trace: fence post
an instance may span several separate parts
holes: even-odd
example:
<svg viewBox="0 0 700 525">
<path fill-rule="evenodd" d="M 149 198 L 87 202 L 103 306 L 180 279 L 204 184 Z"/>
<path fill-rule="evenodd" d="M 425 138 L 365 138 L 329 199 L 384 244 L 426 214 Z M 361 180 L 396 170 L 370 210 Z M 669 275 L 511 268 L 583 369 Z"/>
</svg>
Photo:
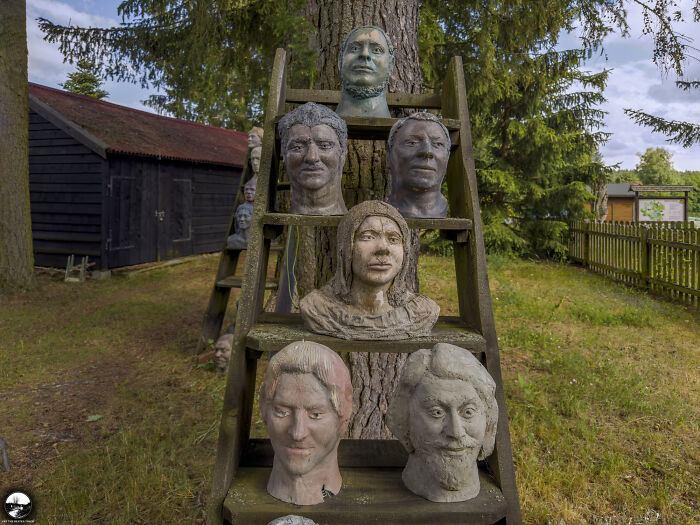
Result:
<svg viewBox="0 0 700 525">
<path fill-rule="evenodd" d="M 587 221 L 582 223 L 583 229 L 583 264 L 584 268 L 588 266 L 589 258 L 589 234 L 590 222 Z"/>
<path fill-rule="evenodd" d="M 651 247 L 648 241 L 648 234 L 649 228 L 645 225 L 641 225 L 640 230 L 640 244 L 641 266 L 641 281 L 640 285 L 645 288 L 649 288 L 650 280 L 650 249 Z"/>
</svg>

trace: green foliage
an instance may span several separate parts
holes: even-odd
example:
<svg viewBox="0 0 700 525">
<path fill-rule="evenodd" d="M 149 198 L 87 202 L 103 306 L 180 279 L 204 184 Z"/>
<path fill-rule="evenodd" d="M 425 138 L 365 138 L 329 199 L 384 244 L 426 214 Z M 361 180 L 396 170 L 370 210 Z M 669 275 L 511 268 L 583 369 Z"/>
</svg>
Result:
<svg viewBox="0 0 700 525">
<path fill-rule="evenodd" d="M 643 154 L 637 153 L 640 159 L 635 169 L 640 180 L 643 184 L 650 185 L 670 185 L 678 183 L 678 176 L 671 161 L 672 156 L 671 152 L 662 148 L 648 148 Z"/>
<path fill-rule="evenodd" d="M 666 142 L 681 144 L 684 148 L 688 148 L 695 144 L 700 144 L 700 124 L 695 124 L 688 122 L 674 120 L 670 121 L 644 112 L 640 110 L 633 110 L 628 108 L 623 111 L 638 124 L 644 126 L 651 127 L 653 132 L 660 133 L 669 136 Z M 686 90 L 693 88 L 697 89 L 700 88 L 700 81 L 676 81 L 677 87 Z"/>
<path fill-rule="evenodd" d="M 691 216 L 700 216 L 700 171 L 687 171 L 679 173 L 680 180 L 680 184 L 689 185 L 694 185 L 695 190 L 688 193 L 688 214 Z"/>
<path fill-rule="evenodd" d="M 472 127 L 472 134 L 486 247 L 490 251 L 514 254 L 528 252 L 561 257 L 566 249 L 562 241 L 561 219 L 589 216 L 583 204 L 593 197 L 584 186 L 597 187 L 607 182 L 611 171 L 596 154 L 599 145 L 607 139 L 607 134 L 600 131 L 604 113 L 596 107 L 605 100 L 602 94 L 609 71 L 585 72 L 582 65 L 590 55 L 595 39 L 609 30 L 599 25 L 589 36 L 588 48 L 563 51 L 553 50 L 560 32 L 569 29 L 581 13 L 567 10 L 566 3 L 539 5 L 515 2 L 434 1 L 423 2 L 421 23 L 432 27 L 422 31 L 420 44 L 423 70 L 428 89 L 439 87 L 430 80 L 442 78 L 448 59 L 455 54 L 463 57 Z M 535 226 L 534 221 L 559 219 L 547 225 Z"/>
<path fill-rule="evenodd" d="M 619 169 L 613 172 L 610 182 L 615 183 L 634 183 L 641 182 L 638 174 L 636 170 Z"/>
<path fill-rule="evenodd" d="M 102 99 L 107 97 L 109 93 L 101 88 L 103 82 L 97 74 L 94 66 L 87 60 L 82 59 L 77 62 L 77 71 L 68 74 L 68 78 L 66 82 L 59 85 L 69 92 L 81 95 L 89 96 L 98 99 Z"/>
<path fill-rule="evenodd" d="M 310 78 L 315 56 L 306 46 L 306 34 L 314 30 L 299 12 L 304 0 L 216 0 L 209 2 L 192 2 L 188 0 L 124 0 L 117 10 L 123 21 L 118 28 L 83 28 L 72 26 L 60 26 L 41 18 L 39 24 L 48 41 L 57 43 L 66 60 L 90 59 L 111 79 L 136 83 L 159 90 L 159 94 L 151 95 L 145 103 L 162 113 L 207 124 L 245 130 L 252 124 L 260 124 L 275 48 L 286 47 L 291 51 L 294 65 L 293 78 Z"/>
</svg>

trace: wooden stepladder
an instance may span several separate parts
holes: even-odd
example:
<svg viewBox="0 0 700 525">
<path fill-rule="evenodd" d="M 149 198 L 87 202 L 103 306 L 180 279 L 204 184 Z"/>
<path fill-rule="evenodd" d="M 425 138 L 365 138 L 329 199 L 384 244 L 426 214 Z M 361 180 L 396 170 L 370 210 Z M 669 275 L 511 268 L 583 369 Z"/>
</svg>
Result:
<svg viewBox="0 0 700 525">
<path fill-rule="evenodd" d="M 242 249 L 227 248 L 226 244 L 229 236 L 235 233 L 235 213 L 239 205 L 245 202 L 243 192 L 245 184 L 254 176 L 250 164 L 250 150 L 248 150 L 244 167 L 239 184 L 238 190 L 234 204 L 228 229 L 224 238 L 224 244 L 220 254 L 218 270 L 205 316 L 202 331 L 196 347 L 196 354 L 200 353 L 213 341 L 219 336 L 227 309 L 231 290 L 235 288 L 241 288 L 242 282 L 241 277 L 235 277 Z M 276 289 L 278 285 L 278 279 L 268 279 L 265 284 L 265 289 L 272 290 Z"/>
<path fill-rule="evenodd" d="M 387 101 L 390 107 L 440 110 L 454 145 L 447 168 L 448 199 L 452 217 L 443 219 L 406 219 L 411 229 L 436 229 L 453 241 L 460 316 L 441 316 L 430 336 L 398 341 L 348 341 L 306 332 L 299 314 L 262 312 L 270 241 L 286 226 L 338 227 L 340 216 L 307 216 L 277 213 L 274 209 L 280 163 L 280 147 L 275 128 L 287 105 L 311 101 L 331 105 L 339 102 L 341 92 L 286 89 L 286 51 L 277 49 L 266 110 L 262 157 L 245 271 L 236 322 L 208 512 L 208 524 L 266 525 L 271 519 L 290 514 L 300 514 L 320 524 L 373 524 L 392 525 L 438 523 L 521 523 L 521 517 L 515 478 L 495 327 L 489 288 L 473 157 L 463 69 L 460 56 L 451 59 L 441 95 L 388 94 Z M 470 350 L 485 365 L 497 384 L 496 397 L 500 412 L 494 452 L 480 467 L 481 491 L 475 499 L 457 503 L 432 503 L 412 493 L 402 486 L 401 475 L 407 456 L 397 440 L 341 440 L 338 457 L 344 484 L 340 493 L 319 505 L 300 507 L 276 500 L 265 492 L 274 454 L 268 439 L 250 439 L 257 359 L 301 339 L 319 342 L 338 352 L 411 352 L 444 341 Z M 397 119 L 346 117 L 349 139 L 385 139 Z"/>
</svg>

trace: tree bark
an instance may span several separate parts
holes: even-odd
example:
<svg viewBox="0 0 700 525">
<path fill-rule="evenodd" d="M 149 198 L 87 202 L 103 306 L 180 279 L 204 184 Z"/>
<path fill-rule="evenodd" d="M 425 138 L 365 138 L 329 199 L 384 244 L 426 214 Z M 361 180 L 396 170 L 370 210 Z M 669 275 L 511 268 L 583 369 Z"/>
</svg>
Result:
<svg viewBox="0 0 700 525">
<path fill-rule="evenodd" d="M 26 0 L 9 0 L 4 2 L 0 14 L 0 131 L 0 217 L 0 292 L 9 290 L 30 288 L 34 285 L 33 260 L 28 170 L 28 87 L 27 64 L 26 13 Z"/>
<path fill-rule="evenodd" d="M 313 88 L 339 90 L 341 86 L 338 64 L 338 57 L 343 41 L 352 28 L 364 25 L 375 25 L 385 30 L 392 42 L 394 49 L 394 70 L 387 89 L 392 92 L 421 93 L 422 76 L 419 64 L 418 47 L 418 0 L 307 0 L 305 14 L 318 31 L 309 38 L 309 46 L 318 51 L 317 74 Z M 355 412 L 348 428 L 350 438 L 376 439 L 387 438 L 391 435 L 383 420 L 400 370 L 407 354 L 354 353 L 348 355 L 346 361 L 351 371 L 354 391 Z M 389 182 L 385 172 L 385 141 L 356 141 L 348 142 L 348 156 L 343 176 L 343 192 L 347 208 L 368 199 L 384 200 L 389 191 Z M 299 260 L 304 262 L 304 273 L 298 277 L 297 285 L 300 297 L 326 283 L 335 269 L 336 243 L 335 230 L 323 228 L 313 234 L 306 232 L 299 248 Z M 417 243 L 417 234 L 412 241 Z"/>
</svg>

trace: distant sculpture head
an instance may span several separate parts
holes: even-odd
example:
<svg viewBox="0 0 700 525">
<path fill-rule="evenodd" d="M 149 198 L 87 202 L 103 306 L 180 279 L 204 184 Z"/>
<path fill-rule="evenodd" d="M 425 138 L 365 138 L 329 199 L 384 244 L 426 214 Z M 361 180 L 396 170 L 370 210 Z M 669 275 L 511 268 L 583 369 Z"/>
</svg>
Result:
<svg viewBox="0 0 700 525">
<path fill-rule="evenodd" d="M 389 200 L 404 216 L 418 218 L 447 217 L 447 200 L 441 195 L 441 185 L 445 176 L 450 153 L 451 143 L 447 128 L 435 115 L 425 112 L 418 112 L 401 119 L 395 123 L 390 132 L 387 142 L 387 165 L 391 175 L 391 192 Z"/>
<path fill-rule="evenodd" d="M 268 492 L 277 499 L 299 505 L 309 505 L 321 503 L 328 494 L 338 494 L 342 483 L 337 461 L 337 449 L 340 439 L 347 427 L 352 410 L 353 391 L 349 371 L 341 358 L 326 346 L 308 341 L 300 341 L 288 345 L 270 359 L 260 393 L 259 400 L 262 417 L 266 425 L 274 451 L 273 467 L 267 487 Z"/>
<path fill-rule="evenodd" d="M 387 413 L 387 426 L 409 452 L 409 458 L 402 477 L 407 489 L 429 500 L 439 502 L 463 501 L 477 496 L 480 488 L 477 460 L 486 458 L 493 452 L 498 416 L 498 408 L 495 397 L 495 383 L 485 368 L 469 351 L 450 344 L 438 343 L 431 349 L 420 350 L 410 355 L 402 370 L 399 385 L 395 392 Z"/>
<path fill-rule="evenodd" d="M 269 525 L 317 525 L 314 521 L 304 517 L 295 515 L 290 515 L 278 518 L 267 524 Z"/>
<path fill-rule="evenodd" d="M 331 110 L 325 106 L 309 102 L 284 115 L 278 124 L 278 128 L 281 139 L 281 150 L 292 191 L 290 209 L 290 213 L 306 215 L 341 215 L 347 211 L 342 194 L 342 173 L 347 152 L 347 127 L 344 120 Z"/>
<path fill-rule="evenodd" d="M 259 173 L 261 157 L 261 152 L 262 150 L 261 145 L 252 149 L 250 153 L 250 162 L 252 169 L 254 177 L 256 177 Z"/>
<path fill-rule="evenodd" d="M 254 202 L 256 192 L 257 184 L 257 176 L 253 176 L 244 186 L 243 190 L 245 202 L 252 205 Z"/>
<path fill-rule="evenodd" d="M 227 368 L 229 363 L 232 350 L 233 334 L 224 334 L 217 339 L 214 349 L 214 361 L 217 372 L 224 373 Z"/>
<path fill-rule="evenodd" d="M 262 128 L 258 127 L 253 127 L 248 133 L 248 149 L 250 150 L 254 148 L 262 146 L 262 140 L 264 132 Z"/>
<path fill-rule="evenodd" d="M 227 248 L 238 249 L 246 249 L 247 247 L 249 232 L 252 223 L 253 207 L 250 203 L 244 203 L 239 205 L 234 215 L 234 225 L 235 233 L 227 238 Z"/>
<path fill-rule="evenodd" d="M 347 36 L 341 48 L 338 62 L 342 83 L 342 91 L 341 100 L 336 110 L 339 115 L 348 116 L 361 116 L 390 117 L 388 106 L 386 102 L 386 88 L 394 68 L 394 50 L 390 39 L 382 29 L 376 26 L 364 26 L 353 29 Z"/>
<path fill-rule="evenodd" d="M 439 307 L 431 300 L 412 291 L 414 287 L 409 271 L 417 264 L 416 256 L 411 249 L 410 232 L 405 220 L 395 208 L 381 201 L 365 201 L 352 208 L 341 220 L 337 232 L 337 249 L 336 270 L 330 282 L 319 290 L 315 290 L 302 299 L 300 307 L 306 327 L 311 331 L 348 339 L 403 339 L 417 335 L 425 335 L 430 332 L 439 314 Z"/>
</svg>

